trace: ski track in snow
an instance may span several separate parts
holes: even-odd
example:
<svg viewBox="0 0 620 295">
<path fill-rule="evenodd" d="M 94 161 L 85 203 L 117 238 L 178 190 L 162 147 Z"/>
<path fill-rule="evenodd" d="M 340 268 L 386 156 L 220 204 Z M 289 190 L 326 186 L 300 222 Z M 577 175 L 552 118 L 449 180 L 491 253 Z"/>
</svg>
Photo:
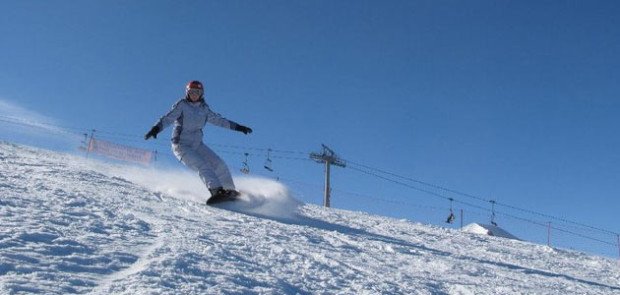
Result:
<svg viewBox="0 0 620 295">
<path fill-rule="evenodd" d="M 269 180 L 246 178 L 235 179 L 244 192 L 241 202 L 223 203 L 218 208 L 204 206 L 204 188 L 195 182 L 197 176 L 176 178 L 174 173 L 87 161 L 78 157 L 4 143 L 0 144 L 0 294 L 317 294 L 620 294 L 620 263 L 611 259 L 519 241 L 478 235 L 358 212 L 330 209 L 298 203 L 283 185 Z"/>
</svg>

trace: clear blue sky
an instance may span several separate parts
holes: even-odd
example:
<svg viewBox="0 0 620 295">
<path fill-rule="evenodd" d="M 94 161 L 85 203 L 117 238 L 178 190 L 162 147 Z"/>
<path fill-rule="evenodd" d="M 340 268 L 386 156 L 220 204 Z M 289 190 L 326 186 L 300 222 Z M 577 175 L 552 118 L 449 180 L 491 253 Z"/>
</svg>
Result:
<svg viewBox="0 0 620 295">
<path fill-rule="evenodd" d="M 86 130 L 91 128 L 126 135 L 120 142 L 168 153 L 169 129 L 154 142 L 145 142 L 140 138 L 183 93 L 185 83 L 193 78 L 205 82 L 207 103 L 224 116 L 255 129 L 251 136 L 212 127 L 206 129 L 205 142 L 215 145 L 234 172 L 239 171 L 243 150 L 223 145 L 248 147 L 252 171 L 265 176 L 263 151 L 251 148 L 267 148 L 303 152 L 279 155 L 307 159 L 306 152 L 317 151 L 324 142 L 346 159 L 484 198 L 619 232 L 620 185 L 620 98 L 620 1 L 427 1 L 3 1 L 0 5 L 0 101 L 53 119 L 55 124 Z M 448 201 L 348 169 L 334 168 L 332 207 L 364 211 L 442 225 L 448 210 Z M 273 159 L 276 172 L 305 202 L 321 204 L 322 167 L 312 161 Z M 523 239 L 546 242 L 546 229 L 498 215 L 498 224 Z M 25 142 L 44 147 L 54 146 L 51 138 L 23 139 L 25 131 L 2 124 L 0 139 Z M 568 246 L 616 256 L 617 248 L 588 241 L 579 246 L 567 235 Z M 488 212 L 454 204 L 468 212 L 465 222 L 488 222 Z M 533 217 L 503 208 L 497 210 L 545 222 L 545 218 Z M 457 195 L 454 197 L 486 208 L 490 205 Z M 65 149 L 74 150 L 74 145 L 65 143 Z"/>
</svg>

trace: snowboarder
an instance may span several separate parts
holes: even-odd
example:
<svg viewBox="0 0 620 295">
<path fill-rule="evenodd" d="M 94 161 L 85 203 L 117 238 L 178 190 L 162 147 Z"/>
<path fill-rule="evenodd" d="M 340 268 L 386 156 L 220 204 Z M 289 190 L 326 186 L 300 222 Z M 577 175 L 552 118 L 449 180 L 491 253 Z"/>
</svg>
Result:
<svg viewBox="0 0 620 295">
<path fill-rule="evenodd" d="M 178 160 L 191 169 L 197 172 L 211 193 L 211 197 L 206 204 L 212 204 L 233 199 L 240 194 L 236 191 L 229 169 L 222 159 L 202 142 L 203 134 L 202 129 L 207 122 L 220 127 L 227 128 L 247 134 L 252 133 L 252 129 L 227 119 L 212 111 L 204 99 L 204 88 L 202 83 L 198 81 L 190 81 L 186 86 L 185 97 L 176 102 L 168 113 L 159 119 L 145 136 L 145 141 L 152 137 L 157 139 L 157 134 L 174 122 L 174 128 L 172 136 L 172 149 Z"/>
</svg>

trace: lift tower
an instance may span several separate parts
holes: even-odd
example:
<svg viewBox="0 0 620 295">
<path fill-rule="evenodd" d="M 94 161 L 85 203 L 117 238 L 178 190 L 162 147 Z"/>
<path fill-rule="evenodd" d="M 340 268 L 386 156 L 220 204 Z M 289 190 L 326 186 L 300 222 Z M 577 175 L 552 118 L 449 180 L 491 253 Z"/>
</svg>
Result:
<svg viewBox="0 0 620 295">
<path fill-rule="evenodd" d="M 325 186 L 324 203 L 324 207 L 330 207 L 330 194 L 331 190 L 330 185 L 330 167 L 332 164 L 341 167 L 345 167 L 346 163 L 337 156 L 330 148 L 323 144 L 322 145 L 323 149 L 322 153 L 311 153 L 309 157 L 319 163 L 325 163 Z"/>
</svg>

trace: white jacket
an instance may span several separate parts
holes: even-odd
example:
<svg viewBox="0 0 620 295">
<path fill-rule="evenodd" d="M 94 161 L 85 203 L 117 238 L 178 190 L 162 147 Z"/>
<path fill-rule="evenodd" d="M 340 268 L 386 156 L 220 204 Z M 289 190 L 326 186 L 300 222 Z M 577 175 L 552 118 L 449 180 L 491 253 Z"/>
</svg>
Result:
<svg viewBox="0 0 620 295">
<path fill-rule="evenodd" d="M 207 122 L 217 126 L 230 129 L 235 130 L 238 124 L 221 116 L 221 115 L 212 111 L 203 99 L 196 102 L 192 102 L 184 98 L 175 103 L 172 108 L 167 114 L 160 118 L 156 124 L 162 131 L 173 123 L 174 127 L 172 137 L 172 143 L 176 145 L 178 144 L 192 146 L 202 142 L 203 134 L 202 130 Z"/>
</svg>

